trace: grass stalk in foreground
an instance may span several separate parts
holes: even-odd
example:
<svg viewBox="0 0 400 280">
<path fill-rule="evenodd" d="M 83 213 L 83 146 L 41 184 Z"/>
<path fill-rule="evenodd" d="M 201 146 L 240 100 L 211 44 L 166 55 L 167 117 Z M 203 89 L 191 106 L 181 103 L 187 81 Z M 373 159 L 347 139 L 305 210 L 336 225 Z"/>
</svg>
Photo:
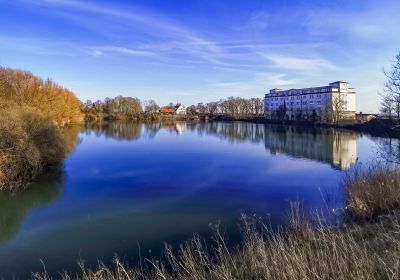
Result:
<svg viewBox="0 0 400 280">
<path fill-rule="evenodd" d="M 398 232 L 400 225 L 400 218 L 395 214 L 389 223 L 378 223 L 367 227 L 354 226 L 347 230 L 343 231 L 322 226 L 316 227 L 305 224 L 289 233 L 277 232 L 270 232 L 262 223 L 251 220 L 245 219 L 243 223 L 243 241 L 237 248 L 230 250 L 226 247 L 223 239 L 217 232 L 214 244 L 210 245 L 197 236 L 180 246 L 179 250 L 175 252 L 168 246 L 165 251 L 165 256 L 160 260 L 145 260 L 144 265 L 133 268 L 123 264 L 117 258 L 114 262 L 114 267 L 107 267 L 101 264 L 98 268 L 93 270 L 82 268 L 82 273 L 75 276 L 64 274 L 62 279 L 106 280 L 123 279 L 197 279 L 223 280 L 232 279 L 347 279 L 400 279 L 400 236 Z M 37 280 L 47 280 L 51 278 L 44 274 L 38 274 L 33 277 Z"/>
</svg>

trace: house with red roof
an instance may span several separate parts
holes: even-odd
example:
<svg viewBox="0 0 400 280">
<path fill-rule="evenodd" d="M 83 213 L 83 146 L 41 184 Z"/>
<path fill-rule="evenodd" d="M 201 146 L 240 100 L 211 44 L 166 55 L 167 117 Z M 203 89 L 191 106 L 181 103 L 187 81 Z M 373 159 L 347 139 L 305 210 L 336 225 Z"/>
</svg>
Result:
<svg viewBox="0 0 400 280">
<path fill-rule="evenodd" d="M 186 114 L 186 110 L 185 106 L 181 104 L 177 104 L 172 108 L 168 108 L 160 109 L 159 112 L 163 114 L 170 114 L 175 115 L 175 114 L 179 115 L 183 115 Z"/>
</svg>

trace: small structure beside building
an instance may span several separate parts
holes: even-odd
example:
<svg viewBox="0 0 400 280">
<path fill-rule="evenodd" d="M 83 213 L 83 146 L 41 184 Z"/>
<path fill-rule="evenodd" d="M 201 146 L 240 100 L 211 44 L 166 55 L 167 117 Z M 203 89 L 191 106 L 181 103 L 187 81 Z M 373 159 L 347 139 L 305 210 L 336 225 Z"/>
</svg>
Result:
<svg viewBox="0 0 400 280">
<path fill-rule="evenodd" d="M 173 109 L 160 109 L 159 112 L 163 114 L 175 114 L 175 110 Z"/>
<path fill-rule="evenodd" d="M 357 114 L 356 113 L 356 118 L 357 122 L 362 123 L 366 123 L 374 119 L 377 119 L 378 117 L 378 115 L 374 114 L 368 114 L 361 112 Z"/>
<path fill-rule="evenodd" d="M 163 114 L 180 115 L 184 115 L 186 114 L 186 110 L 185 106 L 181 104 L 177 104 L 172 108 L 160 109 L 159 112 Z"/>
<path fill-rule="evenodd" d="M 271 119 L 294 120 L 310 120 L 322 122 L 333 122 L 344 119 L 351 120 L 355 120 L 356 104 L 356 95 L 354 88 L 350 88 L 348 82 L 339 81 L 328 84 L 328 86 L 284 90 L 275 88 L 265 95 L 264 99 L 265 117 Z"/>
</svg>

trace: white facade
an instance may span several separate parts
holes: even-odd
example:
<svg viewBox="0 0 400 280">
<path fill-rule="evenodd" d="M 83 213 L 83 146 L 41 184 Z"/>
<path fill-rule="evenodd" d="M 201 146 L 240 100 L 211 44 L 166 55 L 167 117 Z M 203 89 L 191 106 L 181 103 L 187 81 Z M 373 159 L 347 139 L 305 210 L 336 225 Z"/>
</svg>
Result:
<svg viewBox="0 0 400 280">
<path fill-rule="evenodd" d="M 178 115 L 182 115 L 186 114 L 186 109 L 184 105 L 180 104 L 178 104 L 177 106 L 176 104 L 175 113 Z"/>
<path fill-rule="evenodd" d="M 338 81 L 338 82 L 331 83 L 327 86 L 308 88 L 284 90 L 280 89 L 273 89 L 267 94 L 265 94 L 264 102 L 265 116 L 272 119 L 281 117 L 287 120 L 315 120 L 324 121 L 328 119 L 337 108 L 341 107 L 341 118 L 346 119 L 355 119 L 356 105 L 356 94 L 353 88 L 350 88 L 347 82 Z"/>
</svg>

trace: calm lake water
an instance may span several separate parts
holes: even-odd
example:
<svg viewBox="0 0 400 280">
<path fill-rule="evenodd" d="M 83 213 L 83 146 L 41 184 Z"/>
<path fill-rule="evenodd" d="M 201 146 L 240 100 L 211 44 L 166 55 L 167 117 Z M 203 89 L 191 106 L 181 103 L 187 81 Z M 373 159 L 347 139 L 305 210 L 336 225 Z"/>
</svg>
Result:
<svg viewBox="0 0 400 280">
<path fill-rule="evenodd" d="M 32 271 L 43 271 L 43 263 L 49 273 L 55 275 L 62 270 L 77 271 L 77 259 L 83 259 L 91 266 L 99 259 L 108 261 L 117 255 L 135 265 L 139 256 L 159 256 L 163 243 L 178 244 L 197 232 L 206 237 L 211 233 L 210 224 L 221 222 L 224 231 L 229 240 L 234 241 L 238 238 L 237 226 L 241 212 L 258 215 L 269 219 L 273 225 L 285 225 L 291 201 L 299 201 L 308 209 L 319 209 L 328 212 L 341 206 L 342 200 L 339 183 L 345 172 L 352 169 L 356 163 L 376 160 L 381 153 L 381 147 L 390 140 L 362 135 L 353 132 L 330 129 L 309 129 L 237 122 L 130 124 L 112 123 L 82 128 L 79 132 L 75 127 L 70 134 L 71 143 L 80 142 L 66 160 L 62 173 L 45 175 L 27 191 L 14 195 L 0 194 L 0 276 L 6 279 L 12 278 L 23 279 L 29 276 Z"/>
</svg>

